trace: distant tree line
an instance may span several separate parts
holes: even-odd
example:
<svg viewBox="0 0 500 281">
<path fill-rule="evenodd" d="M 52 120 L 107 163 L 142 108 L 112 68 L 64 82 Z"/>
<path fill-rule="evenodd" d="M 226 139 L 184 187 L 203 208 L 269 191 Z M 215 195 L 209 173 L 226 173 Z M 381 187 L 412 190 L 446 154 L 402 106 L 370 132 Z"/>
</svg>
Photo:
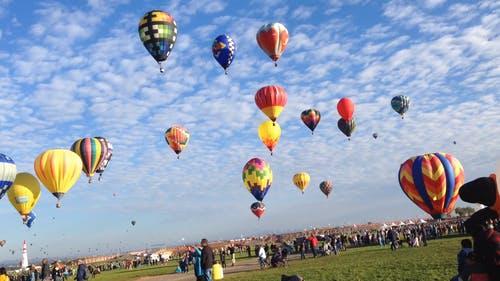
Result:
<svg viewBox="0 0 500 281">
<path fill-rule="evenodd" d="M 455 213 L 459 216 L 461 217 L 464 216 L 472 215 L 475 211 L 475 209 L 471 207 L 456 207 L 455 209 Z"/>
</svg>

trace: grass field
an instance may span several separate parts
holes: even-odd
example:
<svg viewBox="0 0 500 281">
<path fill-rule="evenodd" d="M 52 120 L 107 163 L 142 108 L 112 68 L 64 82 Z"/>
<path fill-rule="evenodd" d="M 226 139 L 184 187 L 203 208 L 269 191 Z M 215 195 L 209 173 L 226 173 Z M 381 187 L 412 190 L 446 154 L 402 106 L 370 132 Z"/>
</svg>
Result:
<svg viewBox="0 0 500 281">
<path fill-rule="evenodd" d="M 337 255 L 332 256 L 290 261 L 288 268 L 275 268 L 230 274 L 226 274 L 223 280 L 230 281 L 273 281 L 280 280 L 281 274 L 297 274 L 309 281 L 376 280 L 416 280 L 420 281 L 435 280 L 449 280 L 457 271 L 456 255 L 460 248 L 460 241 L 464 237 L 454 237 L 430 241 L 427 247 L 414 248 L 404 247 L 392 252 L 388 246 L 384 248 L 373 246 L 350 249 Z M 118 270 L 110 272 L 104 272 L 94 280 L 100 281 L 132 280 L 145 276 L 171 274 L 177 265 L 173 262 L 166 266 L 144 267 L 134 270 Z"/>
</svg>

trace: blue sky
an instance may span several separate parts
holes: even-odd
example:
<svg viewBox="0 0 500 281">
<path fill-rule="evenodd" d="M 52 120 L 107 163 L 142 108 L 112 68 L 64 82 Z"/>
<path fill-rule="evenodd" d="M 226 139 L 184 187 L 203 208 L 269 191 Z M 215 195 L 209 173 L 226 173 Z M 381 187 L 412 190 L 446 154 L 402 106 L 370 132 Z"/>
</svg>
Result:
<svg viewBox="0 0 500 281">
<path fill-rule="evenodd" d="M 297 230 L 326 225 L 345 225 L 428 216 L 411 202 L 400 189 L 397 177 L 399 165 L 414 155 L 439 151 L 451 153 L 462 163 L 467 181 L 493 173 L 499 159 L 500 87 L 500 4 L 496 1 L 337 1 L 333 0 L 303 1 L 265 0 L 239 1 L 208 0 L 176 1 L 42 1 L 18 1 L 0 0 L 0 123 L 2 127 L 1 152 L 14 158 L 19 172 L 33 172 L 33 161 L 39 153 L 52 148 L 68 148 L 77 139 L 89 136 L 105 136 L 114 145 L 114 156 L 102 180 L 89 185 L 84 174 L 64 198 L 62 209 L 55 209 L 56 200 L 45 188 L 35 210 L 38 218 L 31 230 L 25 226 L 6 198 L 0 200 L 1 238 L 8 242 L 0 251 L 0 261 L 16 259 L 25 238 L 29 241 L 31 256 L 91 255 L 112 251 L 149 247 L 160 244 L 173 245 L 206 237 L 210 240 L 271 232 Z M 162 74 L 139 40 L 136 27 L 143 14 L 154 9 L 167 10 L 177 21 L 178 39 Z M 288 102 L 278 121 L 282 129 L 282 137 L 272 157 L 258 138 L 257 128 L 266 118 L 254 104 L 254 94 L 260 87 L 272 84 L 282 85 L 288 91 Z M 242 184 L 241 173 L 244 164 L 253 157 L 262 157 L 269 162 L 274 173 L 274 182 L 264 201 L 268 209 L 259 222 L 248 208 L 255 200 Z M 281 22 L 289 29 L 290 41 L 277 67 L 257 46 L 255 35 L 260 26 L 269 22 Z M 231 34 L 237 45 L 235 58 L 227 76 L 211 55 L 211 40 L 223 33 Z M 353 100 L 358 127 L 350 142 L 337 128 L 336 102 L 345 95 Z M 173 125 L 184 125 L 192 133 L 190 142 L 178 161 L 164 140 L 164 130 Z M 300 120 L 300 111 L 312 107 L 323 114 L 313 137 Z M 408 95 L 413 103 L 404 121 L 390 107 L 390 98 L 400 94 Z M 306 170 L 312 177 L 304 196 L 292 183 L 293 174 Z M 335 189 L 327 200 L 319 189 L 319 182 L 329 179 Z M 375 131 L 379 137 L 375 140 L 371 136 Z"/>
</svg>

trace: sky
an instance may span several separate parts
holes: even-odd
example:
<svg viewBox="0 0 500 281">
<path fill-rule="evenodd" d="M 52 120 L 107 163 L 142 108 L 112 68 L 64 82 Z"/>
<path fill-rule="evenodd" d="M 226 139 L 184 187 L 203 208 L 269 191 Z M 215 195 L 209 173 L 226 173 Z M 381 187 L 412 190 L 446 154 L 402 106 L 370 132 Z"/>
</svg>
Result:
<svg viewBox="0 0 500 281">
<path fill-rule="evenodd" d="M 34 173 L 33 160 L 46 149 L 69 148 L 74 141 L 83 137 L 104 136 L 113 144 L 113 157 L 101 180 L 89 184 L 84 174 L 65 196 L 60 209 L 55 208 L 56 200 L 45 188 L 34 211 L 39 218 L 29 230 L 5 197 L 0 201 L 1 237 L 8 242 L 0 251 L 0 261 L 19 260 L 23 239 L 27 240 L 30 257 L 84 256 L 197 242 L 205 236 L 209 241 L 308 229 L 315 227 L 397 221 L 409 218 L 429 217 L 405 196 L 398 184 L 398 167 L 411 156 L 435 152 L 449 152 L 463 164 L 466 182 L 495 172 L 500 156 L 498 141 L 500 137 L 500 3 L 496 1 L 400 1 L 328 0 L 306 1 L 265 0 L 236 1 L 222 0 L 158 1 L 105 0 L 71 1 L 22 1 L 0 0 L 0 152 L 14 158 L 18 172 Z M 142 45 L 137 32 L 138 23 L 143 14 L 156 8 L 168 12 L 177 20 L 178 36 L 172 52 L 164 64 L 165 73 L 160 73 L 157 64 Z M 254 103 L 255 91 L 266 85 L 280 85 L 288 92 L 288 103 L 278 119 L 283 134 L 272 156 L 258 138 L 257 127 L 267 118 Z M 246 161 L 259 156 L 270 163 L 275 179 L 265 199 L 266 212 L 259 221 L 249 210 L 255 200 L 242 183 L 241 173 Z M 290 35 L 289 44 L 276 66 L 256 44 L 256 31 L 270 21 L 286 25 Z M 229 34 L 237 44 L 235 58 L 226 75 L 211 54 L 212 41 L 220 34 Z M 350 141 L 338 130 L 336 104 L 342 96 L 354 100 L 358 127 Z M 192 136 L 179 160 L 165 142 L 164 131 L 175 124 L 185 126 Z M 300 119 L 300 112 L 313 107 L 321 112 L 322 118 L 313 136 Z M 411 106 L 404 120 L 389 106 L 394 95 L 408 95 L 411 100 Z M 306 171 L 312 178 L 308 188 L 303 195 L 292 183 L 293 174 Z M 318 190 L 319 182 L 332 180 L 334 189 L 328 199 Z M 470 206 L 459 199 L 456 206 Z"/>
</svg>

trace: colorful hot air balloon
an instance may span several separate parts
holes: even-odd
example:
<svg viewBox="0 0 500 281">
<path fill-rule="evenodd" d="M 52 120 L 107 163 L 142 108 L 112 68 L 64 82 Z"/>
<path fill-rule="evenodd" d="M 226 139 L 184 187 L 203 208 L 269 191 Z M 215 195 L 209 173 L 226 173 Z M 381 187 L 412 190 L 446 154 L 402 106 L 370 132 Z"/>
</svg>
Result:
<svg viewBox="0 0 500 281">
<path fill-rule="evenodd" d="M 333 188 L 333 186 L 331 182 L 329 181 L 322 181 L 319 186 L 320 190 L 326 195 L 327 199 L 328 197 L 331 192 Z"/>
<path fill-rule="evenodd" d="M 260 88 L 255 95 L 255 102 L 259 109 L 274 122 L 278 117 L 286 104 L 287 100 L 287 94 L 284 88 L 279 86 L 271 85 Z"/>
<path fill-rule="evenodd" d="M 350 139 L 357 126 L 356 120 L 353 118 L 349 121 L 347 121 L 342 118 L 341 117 L 338 121 L 338 126 L 339 130 L 345 134 L 348 138 L 349 141 Z"/>
<path fill-rule="evenodd" d="M 223 34 L 216 37 L 212 45 L 212 53 L 214 57 L 217 61 L 223 68 L 225 71 L 226 76 L 227 74 L 227 69 L 231 64 L 234 58 L 235 52 L 236 47 L 233 39 L 227 34 Z"/>
<path fill-rule="evenodd" d="M 36 215 L 32 210 L 26 217 L 26 225 L 28 228 L 32 228 L 31 227 L 36 219 Z"/>
<path fill-rule="evenodd" d="M 262 201 L 270 188 L 273 180 L 273 176 L 272 171 L 269 164 L 263 159 L 259 158 L 251 158 L 246 164 L 243 169 L 242 174 L 242 179 L 247 189 L 258 201 Z"/>
<path fill-rule="evenodd" d="M 293 183 L 304 193 L 310 181 L 310 177 L 308 173 L 304 172 L 302 172 L 295 174 L 293 177 Z"/>
<path fill-rule="evenodd" d="M 273 123 L 272 121 L 268 120 L 266 120 L 261 123 L 258 129 L 258 134 L 260 139 L 269 150 L 272 156 L 273 154 L 273 150 L 277 144 L 280 138 L 281 134 L 281 130 L 280 126 L 277 122 Z"/>
<path fill-rule="evenodd" d="M 95 138 L 83 138 L 74 142 L 71 147 L 70 150 L 74 152 L 79 155 L 82 161 L 83 165 L 83 170 L 89 179 L 89 183 L 92 183 L 92 178 L 97 169 L 101 166 L 107 154 L 107 145 L 103 145 L 99 139 Z"/>
<path fill-rule="evenodd" d="M 1 153 L 0 154 L 0 199 L 2 199 L 12 185 L 16 177 L 17 171 L 16 166 L 13 160 L 8 156 Z"/>
<path fill-rule="evenodd" d="M 338 102 L 337 105 L 337 109 L 339 114 L 344 120 L 349 121 L 353 118 L 354 112 L 354 104 L 352 100 L 346 97 L 342 97 Z"/>
<path fill-rule="evenodd" d="M 410 100 L 408 96 L 403 95 L 400 95 L 393 97 L 391 101 L 391 106 L 395 111 L 401 115 L 402 119 L 404 119 L 405 114 L 408 110 L 410 105 Z"/>
<path fill-rule="evenodd" d="M 260 220 L 260 218 L 265 212 L 266 207 L 265 207 L 264 203 L 260 202 L 255 202 L 251 204 L 250 208 L 253 214 L 259 218 Z"/>
<path fill-rule="evenodd" d="M 280 57 L 284 51 L 288 43 L 289 37 L 288 31 L 284 25 L 280 23 L 269 23 L 262 26 L 258 31 L 256 37 L 257 42 L 260 48 L 275 62 L 275 66 L 277 66 L 277 61 Z"/>
<path fill-rule="evenodd" d="M 444 218 L 453 211 L 460 189 L 464 182 L 464 173 L 463 168 L 459 161 L 451 155 L 446 153 L 432 153 L 413 157 L 405 161 L 401 166 L 399 172 L 399 182 L 403 191 L 416 205 L 429 214 L 435 219 Z"/>
<path fill-rule="evenodd" d="M 165 139 L 167 143 L 173 151 L 177 154 L 177 158 L 179 159 L 180 155 L 179 155 L 185 148 L 188 144 L 190 136 L 190 135 L 186 128 L 181 126 L 171 126 L 165 133 Z"/>
<path fill-rule="evenodd" d="M 1 248 L 2 247 L 6 244 L 6 240 L 1 240 L 0 243 Z"/>
<path fill-rule="evenodd" d="M 103 137 L 94 137 L 99 140 L 101 144 L 101 146 L 106 147 L 106 153 L 103 160 L 99 166 L 97 168 L 95 172 L 100 174 L 99 175 L 99 180 L 101 180 L 103 172 L 104 172 L 107 167 L 108 166 L 113 154 L 113 148 L 112 144 L 108 140 Z"/>
<path fill-rule="evenodd" d="M 308 110 L 304 110 L 301 114 L 301 119 L 306 126 L 311 130 L 312 134 L 314 133 L 314 130 L 320 121 L 321 117 L 321 115 L 319 111 L 315 109 L 306 109 Z"/>
<path fill-rule="evenodd" d="M 60 201 L 63 197 L 76 182 L 80 176 L 82 171 L 82 160 L 77 154 L 69 150 L 63 149 L 51 149 L 42 153 L 35 159 L 34 168 L 37 176 L 44 185 L 58 200 L 57 207 L 61 206 Z"/>
<path fill-rule="evenodd" d="M 144 14 L 139 23 L 138 30 L 140 38 L 144 46 L 153 58 L 156 60 L 160 67 L 160 72 L 164 72 L 161 62 L 166 60 L 170 54 L 173 48 L 177 38 L 177 28 L 175 20 L 169 13 L 159 10 L 154 10 Z"/>
<path fill-rule="evenodd" d="M 7 192 L 9 200 L 14 208 L 19 212 L 23 219 L 23 223 L 27 224 L 27 217 L 30 213 L 38 201 L 40 197 L 41 192 L 40 185 L 37 179 L 32 175 L 28 173 L 18 173 L 15 180 L 11 187 Z"/>
</svg>

